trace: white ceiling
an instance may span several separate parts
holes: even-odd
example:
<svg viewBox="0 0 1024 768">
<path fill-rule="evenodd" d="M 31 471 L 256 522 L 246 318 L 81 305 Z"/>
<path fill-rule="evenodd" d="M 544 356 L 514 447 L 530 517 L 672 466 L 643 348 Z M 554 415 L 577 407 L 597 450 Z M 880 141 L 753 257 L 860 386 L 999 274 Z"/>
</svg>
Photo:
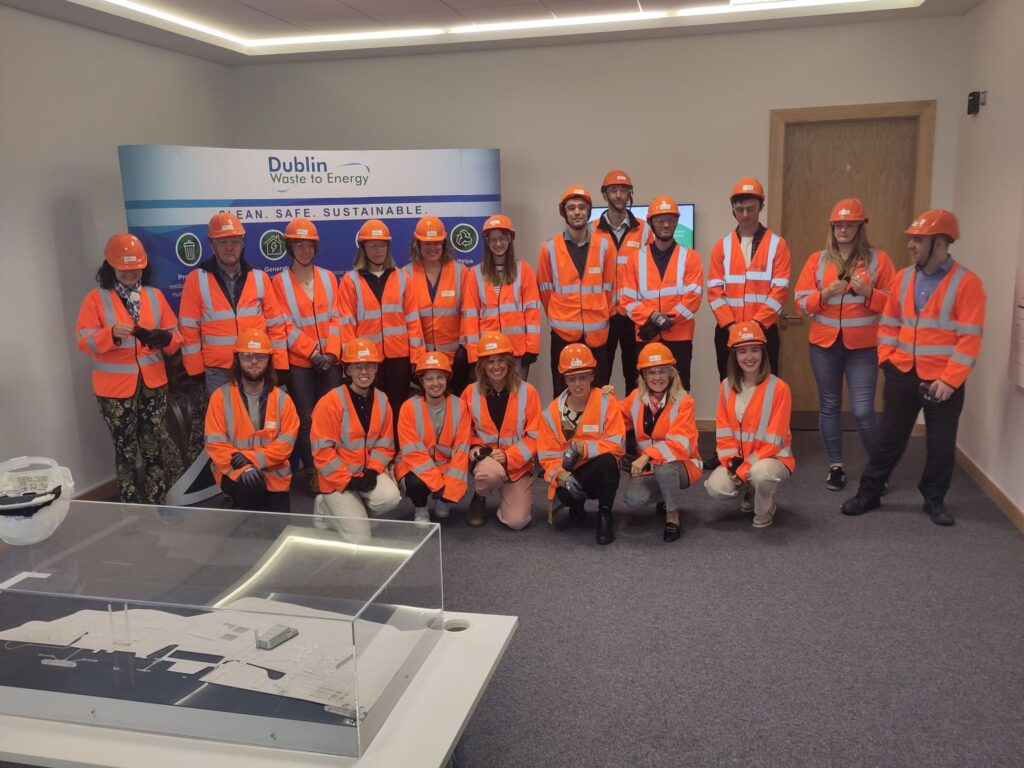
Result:
<svg viewBox="0 0 1024 768">
<path fill-rule="evenodd" d="M 3 4 L 143 42 L 230 64 L 317 58 L 333 58 L 503 46 L 552 44 L 715 31 L 727 25 L 731 28 L 772 27 L 913 16 L 962 14 L 983 0 L 820 0 L 817 7 L 795 7 L 808 0 L 726 0 L 0 0 Z M 496 29 L 482 25 L 541 22 L 547 26 Z M 624 16 L 597 23 L 578 23 L 580 18 L 606 15 Z"/>
</svg>

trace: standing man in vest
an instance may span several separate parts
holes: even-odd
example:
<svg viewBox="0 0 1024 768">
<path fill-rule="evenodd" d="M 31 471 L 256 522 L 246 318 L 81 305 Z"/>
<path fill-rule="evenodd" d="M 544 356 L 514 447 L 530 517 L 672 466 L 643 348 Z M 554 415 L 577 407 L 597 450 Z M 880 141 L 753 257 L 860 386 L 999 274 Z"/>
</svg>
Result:
<svg viewBox="0 0 1024 768">
<path fill-rule="evenodd" d="M 593 236 L 589 224 L 592 200 L 588 191 L 580 185 L 573 185 L 564 192 L 559 203 L 559 212 L 567 225 L 565 231 L 546 242 L 540 248 L 537 277 L 541 302 L 547 314 L 551 330 L 551 346 L 549 354 L 554 396 L 558 396 L 565 388 L 558 364 L 561 350 L 570 343 L 581 342 L 590 348 L 596 360 L 596 386 L 608 384 L 609 370 L 607 351 L 609 319 L 613 311 L 612 299 L 616 265 L 609 238 Z"/>
<path fill-rule="evenodd" d="M 859 515 L 879 507 L 883 489 L 905 449 L 920 410 L 924 410 L 926 433 L 926 461 L 918 487 L 924 498 L 923 510 L 936 525 L 954 526 L 954 518 L 944 505 L 944 497 L 950 486 L 955 462 L 956 434 L 964 400 L 964 384 L 974 366 L 981 347 L 986 297 L 980 278 L 952 259 L 948 247 L 960 237 L 957 218 L 947 210 L 929 210 L 917 217 L 905 232 L 911 237 L 907 245 L 913 264 L 898 272 L 879 324 L 878 358 L 885 373 L 884 401 L 879 448 L 864 471 L 857 494 L 840 507 L 844 515 Z"/>
<path fill-rule="evenodd" d="M 780 343 L 778 321 L 789 292 L 790 254 L 784 239 L 766 228 L 759 220 L 765 199 L 763 187 L 756 178 L 743 178 L 733 187 L 729 202 L 738 227 L 713 246 L 709 264 L 707 290 L 710 306 L 716 316 L 715 343 L 719 376 L 723 381 L 727 375 L 726 367 L 729 355 L 728 340 L 730 327 L 735 323 L 750 319 L 756 322 L 765 330 L 768 358 L 772 373 L 778 376 Z"/>
<path fill-rule="evenodd" d="M 639 255 L 626 266 L 620 288 L 620 305 L 635 326 L 639 347 L 657 341 L 670 348 L 684 388 L 689 392 L 695 315 L 699 308 L 703 289 L 703 270 L 699 253 L 675 242 L 675 230 L 679 220 L 679 209 L 674 199 L 660 195 L 652 200 L 647 213 L 648 224 L 653 232 L 653 241 L 641 248 Z"/>
<path fill-rule="evenodd" d="M 213 474 L 222 491 L 233 500 L 235 508 L 279 512 L 290 512 L 289 491 L 292 479 L 290 461 L 299 427 L 299 418 L 291 398 L 278 386 L 271 358 L 275 351 L 266 333 L 251 328 L 241 332 L 233 346 L 233 359 L 228 382 L 213 392 L 205 418 L 206 450 L 211 459 Z"/>
<path fill-rule="evenodd" d="M 193 412 L 190 450 L 197 438 L 202 440 L 203 418 L 207 403 L 213 392 L 228 382 L 236 339 L 242 331 L 254 329 L 266 332 L 273 347 L 273 367 L 280 372 L 288 370 L 285 323 L 270 278 L 261 270 L 254 269 L 244 260 L 244 229 L 238 217 L 222 211 L 211 218 L 208 227 L 208 238 L 214 256 L 201 263 L 185 280 L 179 310 L 179 323 L 183 339 L 182 353 L 185 369 L 197 385 L 189 401 Z M 279 374 L 279 381 L 284 384 L 283 377 Z"/>
<path fill-rule="evenodd" d="M 607 205 L 607 210 L 594 222 L 593 231 L 609 238 L 613 247 L 616 264 L 616 277 L 612 295 L 613 308 L 609 323 L 609 336 L 607 346 L 607 362 L 609 374 L 614 363 L 616 347 L 621 349 L 621 365 L 625 383 L 625 391 L 630 392 L 636 387 L 638 350 L 636 342 L 636 329 L 632 321 L 619 305 L 623 276 L 630 263 L 635 263 L 639 251 L 650 239 L 649 229 L 645 221 L 638 220 L 630 209 L 633 204 L 633 184 L 629 175 L 624 170 L 611 170 L 604 177 L 601 188 L 601 193 Z"/>
</svg>

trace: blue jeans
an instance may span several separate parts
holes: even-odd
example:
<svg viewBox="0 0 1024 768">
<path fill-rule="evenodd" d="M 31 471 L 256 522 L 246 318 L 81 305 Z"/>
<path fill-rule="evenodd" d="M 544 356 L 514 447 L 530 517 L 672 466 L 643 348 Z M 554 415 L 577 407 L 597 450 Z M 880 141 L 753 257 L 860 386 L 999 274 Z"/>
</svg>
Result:
<svg viewBox="0 0 1024 768">
<path fill-rule="evenodd" d="M 826 348 L 813 344 L 809 345 L 811 366 L 817 384 L 819 399 L 819 428 L 830 464 L 839 464 L 843 463 L 841 417 L 843 377 L 845 373 L 851 407 L 861 442 L 870 459 L 877 451 L 879 430 L 877 414 L 874 409 L 874 400 L 878 370 L 877 348 L 847 349 L 839 338 L 831 347 Z"/>
</svg>

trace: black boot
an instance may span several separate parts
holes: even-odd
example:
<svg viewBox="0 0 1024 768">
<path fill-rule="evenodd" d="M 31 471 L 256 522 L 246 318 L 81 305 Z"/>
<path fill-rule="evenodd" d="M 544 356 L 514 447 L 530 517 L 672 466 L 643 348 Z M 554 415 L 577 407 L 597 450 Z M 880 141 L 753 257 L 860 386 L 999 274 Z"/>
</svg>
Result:
<svg viewBox="0 0 1024 768">
<path fill-rule="evenodd" d="M 599 515 L 596 540 L 599 545 L 606 545 L 614 541 L 613 520 L 611 508 L 599 508 Z"/>
<path fill-rule="evenodd" d="M 571 523 L 576 524 L 584 523 L 586 519 L 586 513 L 583 501 L 572 501 L 574 502 L 569 507 L 569 519 Z"/>
<path fill-rule="evenodd" d="M 470 503 L 470 505 L 467 516 L 467 523 L 471 526 L 478 527 L 484 525 L 486 514 L 486 497 L 475 493 Z"/>
</svg>

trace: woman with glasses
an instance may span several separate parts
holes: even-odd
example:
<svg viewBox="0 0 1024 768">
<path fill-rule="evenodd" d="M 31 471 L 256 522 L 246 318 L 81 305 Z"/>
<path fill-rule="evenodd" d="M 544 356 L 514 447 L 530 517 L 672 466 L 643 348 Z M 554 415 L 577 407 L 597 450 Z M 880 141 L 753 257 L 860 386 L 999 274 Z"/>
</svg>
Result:
<svg viewBox="0 0 1024 768">
<path fill-rule="evenodd" d="M 702 463 L 697 450 L 697 431 L 693 398 L 684 389 L 671 349 L 659 342 L 653 342 L 643 346 L 636 365 L 640 374 L 637 387 L 620 405 L 626 429 L 634 433 L 639 454 L 629 465 L 630 478 L 625 491 L 625 502 L 630 509 L 645 509 L 654 501 L 658 515 L 664 517 L 663 541 L 670 542 L 678 540 L 682 533 L 680 516 L 682 491 L 700 479 Z"/>
<path fill-rule="evenodd" d="M 531 364 L 536 361 L 540 348 L 540 297 L 535 273 L 529 263 L 517 260 L 514 249 L 515 231 L 510 219 L 502 215 L 490 216 L 483 226 L 483 255 L 480 263 L 467 272 L 463 298 L 461 339 L 471 365 L 477 363 L 477 344 L 485 333 L 499 332 L 509 339 L 520 379 L 527 380 Z"/>
<path fill-rule="evenodd" d="M 538 445 L 539 457 L 548 485 L 548 500 L 557 497 L 568 508 L 571 522 L 580 523 L 585 521 L 585 503 L 587 499 L 597 499 L 599 512 L 596 540 L 599 545 L 609 545 L 614 539 L 612 507 L 619 484 L 618 458 L 625 452 L 625 429 L 618 402 L 613 394 L 594 386 L 598 363 L 589 347 L 581 343 L 570 343 L 560 351 L 558 369 L 567 387 L 542 414 Z"/>
<path fill-rule="evenodd" d="M 829 463 L 826 488 L 838 492 L 845 487 L 846 477 L 842 445 L 841 413 L 843 381 L 845 376 L 852 411 L 861 443 L 870 458 L 877 449 L 879 430 L 874 401 L 878 370 L 878 324 L 896 275 L 891 260 L 885 252 L 871 246 L 866 229 L 868 219 L 864 205 L 859 199 L 850 198 L 838 201 L 831 213 L 827 249 L 811 255 L 805 263 L 796 286 L 795 302 L 798 309 L 812 318 L 809 339 L 810 360 L 819 395 L 819 427 Z"/>
<path fill-rule="evenodd" d="M 92 383 L 101 413 L 113 439 L 119 495 L 121 502 L 159 504 L 163 502 L 168 483 L 164 468 L 162 442 L 167 404 L 167 377 L 164 358 L 178 350 L 182 342 L 177 319 L 160 290 L 149 285 L 151 271 L 143 244 L 133 234 L 121 233 L 111 237 L 104 248 L 104 260 L 96 274 L 98 285 L 84 299 L 77 319 L 76 334 L 78 348 L 93 359 Z M 139 486 L 136 477 L 136 460 L 141 452 L 144 482 Z"/>
</svg>

